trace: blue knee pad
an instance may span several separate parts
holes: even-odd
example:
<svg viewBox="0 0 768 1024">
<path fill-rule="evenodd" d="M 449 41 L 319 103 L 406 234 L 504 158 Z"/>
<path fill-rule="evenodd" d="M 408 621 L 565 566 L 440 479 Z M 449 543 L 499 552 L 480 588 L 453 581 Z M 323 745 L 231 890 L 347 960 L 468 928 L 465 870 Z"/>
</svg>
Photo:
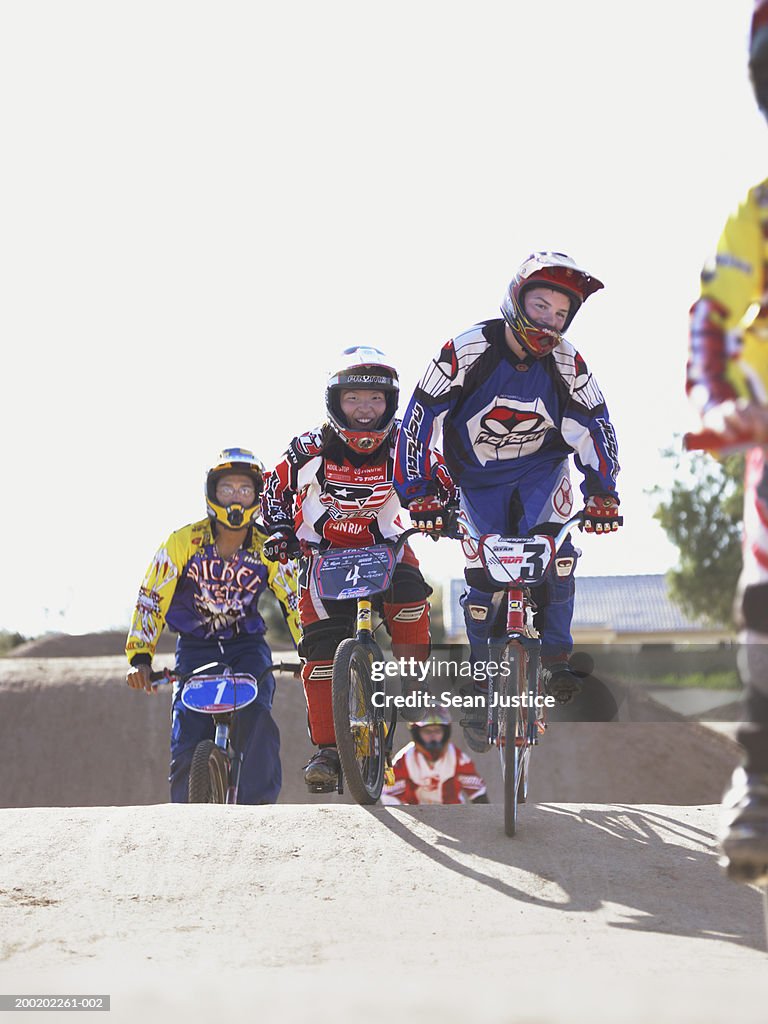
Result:
<svg viewBox="0 0 768 1024">
<path fill-rule="evenodd" d="M 542 643 L 542 656 L 547 657 L 570 654 L 573 648 L 571 625 L 573 615 L 575 591 L 574 574 L 578 553 L 570 541 L 566 541 L 557 556 L 555 564 L 544 583 L 531 589 L 532 598 L 538 607 L 535 618 L 535 624 L 541 635 Z"/>
<path fill-rule="evenodd" d="M 464 610 L 465 625 L 470 647 L 470 659 L 472 663 L 480 661 L 484 662 L 489 660 L 488 643 L 495 621 L 504 596 L 504 591 L 486 592 L 470 587 L 459 600 Z"/>
</svg>

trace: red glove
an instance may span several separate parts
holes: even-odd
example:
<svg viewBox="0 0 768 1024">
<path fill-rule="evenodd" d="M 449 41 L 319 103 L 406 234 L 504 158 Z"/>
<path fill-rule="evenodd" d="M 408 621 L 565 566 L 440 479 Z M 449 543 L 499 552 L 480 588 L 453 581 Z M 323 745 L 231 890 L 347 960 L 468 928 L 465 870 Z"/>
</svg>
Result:
<svg viewBox="0 0 768 1024">
<path fill-rule="evenodd" d="M 426 496 L 412 501 L 408 506 L 413 526 L 422 531 L 432 533 L 438 533 L 442 531 L 443 525 L 447 518 L 446 500 L 435 496 Z"/>
<path fill-rule="evenodd" d="M 587 498 L 584 509 L 584 519 L 583 528 L 585 533 L 609 533 L 617 530 L 623 523 L 623 517 L 618 513 L 619 502 L 617 498 L 609 495 L 594 495 Z"/>
</svg>

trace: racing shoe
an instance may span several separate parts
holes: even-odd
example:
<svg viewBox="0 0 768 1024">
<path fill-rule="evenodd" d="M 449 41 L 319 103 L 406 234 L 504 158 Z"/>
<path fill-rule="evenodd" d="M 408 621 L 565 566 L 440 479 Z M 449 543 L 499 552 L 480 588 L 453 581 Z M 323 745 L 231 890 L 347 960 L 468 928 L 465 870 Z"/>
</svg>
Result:
<svg viewBox="0 0 768 1024">
<path fill-rule="evenodd" d="M 720 863 L 730 878 L 742 882 L 768 886 L 768 774 L 750 773 L 740 766 L 733 773 L 731 784 L 723 799 L 719 836 L 722 857 Z"/>
<path fill-rule="evenodd" d="M 412 677 L 405 675 L 401 677 L 401 696 L 415 698 L 409 706 L 404 706 L 398 709 L 399 716 L 402 720 L 410 722 L 418 721 L 424 717 L 425 711 L 430 709 L 434 703 L 430 693 L 424 689 L 423 685 L 419 682 L 417 677 Z"/>
<path fill-rule="evenodd" d="M 330 793 L 337 789 L 340 767 L 339 756 L 336 747 L 325 747 L 316 752 L 304 768 L 304 775 L 305 781 L 311 793 Z"/>
<path fill-rule="evenodd" d="M 464 714 L 459 723 L 462 729 L 466 745 L 475 753 L 486 753 L 491 749 L 488 740 L 488 716 L 485 706 L 464 707 Z M 473 690 L 462 688 L 459 691 L 462 697 L 469 697 L 486 696 L 485 691 L 480 694 Z"/>
<path fill-rule="evenodd" d="M 581 691 L 580 677 L 572 669 L 567 661 L 560 661 L 547 666 L 543 666 L 542 677 L 546 693 L 554 698 L 559 705 L 569 704 Z"/>
</svg>

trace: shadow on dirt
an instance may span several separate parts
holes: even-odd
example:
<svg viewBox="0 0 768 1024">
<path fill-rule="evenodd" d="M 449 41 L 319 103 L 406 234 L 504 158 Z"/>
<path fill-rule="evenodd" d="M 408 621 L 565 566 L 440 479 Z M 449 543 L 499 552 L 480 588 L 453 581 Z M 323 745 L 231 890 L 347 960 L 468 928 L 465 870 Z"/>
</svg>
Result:
<svg viewBox="0 0 768 1024">
<path fill-rule="evenodd" d="M 561 912 L 603 913 L 611 928 L 726 941 L 757 950 L 765 949 L 762 898 L 758 890 L 728 881 L 718 866 L 714 834 L 698 825 L 704 814 L 699 808 L 681 808 L 673 814 L 635 806 L 594 807 L 526 806 L 520 833 L 511 840 L 504 835 L 499 807 L 457 808 L 447 815 L 445 807 L 404 807 L 372 810 L 372 814 L 400 839 L 432 861 L 516 901 Z M 478 859 L 485 863 L 485 871 L 477 867 Z"/>
</svg>

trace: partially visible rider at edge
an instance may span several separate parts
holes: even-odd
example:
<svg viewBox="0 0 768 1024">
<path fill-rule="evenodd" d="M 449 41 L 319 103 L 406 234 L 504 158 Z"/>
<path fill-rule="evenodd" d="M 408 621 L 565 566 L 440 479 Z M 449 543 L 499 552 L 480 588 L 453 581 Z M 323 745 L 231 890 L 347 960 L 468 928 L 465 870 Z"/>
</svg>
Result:
<svg viewBox="0 0 768 1024">
<path fill-rule="evenodd" d="M 725 224 L 714 259 L 703 266 L 700 296 L 691 309 L 687 391 L 702 417 L 702 426 L 721 434 L 727 442 L 746 437 L 763 444 L 768 444 L 768 302 L 768 179 L 754 186 Z M 744 686 L 744 720 L 736 735 L 743 748 L 743 763 L 733 774 L 731 785 L 724 797 L 720 841 L 730 874 L 750 880 L 750 870 L 768 868 L 768 468 L 765 449 L 757 446 L 748 452 L 745 481 L 743 567 L 737 592 L 736 611 L 739 633 L 739 670 Z M 768 0 L 756 2 L 750 30 L 749 72 L 759 110 L 768 118 Z"/>
<path fill-rule="evenodd" d="M 262 518 L 272 534 L 265 545 L 265 556 L 283 560 L 301 555 L 301 541 L 319 544 L 322 549 L 366 547 L 397 538 L 406 530 L 400 518 L 401 506 L 393 486 L 394 453 L 399 429 L 396 413 L 399 395 L 399 376 L 379 349 L 353 346 L 343 352 L 338 370 L 329 377 L 325 395 L 327 421 L 320 427 L 294 438 L 276 468 L 267 475 L 262 502 Z M 311 741 L 318 749 L 303 771 L 310 792 L 331 792 L 337 784 L 340 765 L 333 722 L 331 681 L 333 658 L 340 643 L 355 632 L 356 601 L 322 602 L 311 579 L 311 559 L 303 559 L 300 577 L 299 606 L 303 635 L 299 650 L 305 662 L 302 671 Z M 382 610 L 395 657 L 426 661 L 430 652 L 429 605 L 431 590 L 422 577 L 416 556 L 407 544 L 402 548 L 390 588 L 383 596 Z M 404 693 L 413 684 L 403 679 Z"/>
<path fill-rule="evenodd" d="M 153 656 L 164 625 L 177 633 L 175 673 L 183 676 L 211 662 L 225 662 L 235 671 L 258 677 L 273 661 L 265 636 L 266 626 L 257 604 L 267 586 L 276 595 L 295 644 L 300 637 L 297 603 L 297 580 L 291 569 L 265 562 L 261 554 L 265 533 L 255 518 L 263 480 L 263 466 L 251 451 L 237 447 L 223 450 L 204 478 L 207 518 L 177 529 L 157 551 L 143 579 L 125 649 L 131 666 L 126 679 L 130 687 L 152 692 L 151 672 Z M 271 672 L 259 682 L 257 700 L 237 713 L 232 743 L 243 756 L 237 802 L 245 804 L 269 804 L 277 801 L 281 786 L 280 735 L 271 713 L 275 683 Z M 195 747 L 204 739 L 214 739 L 214 717 L 187 709 L 181 702 L 181 686 L 175 685 L 172 706 L 170 781 L 172 802 L 187 803 L 190 766 Z"/>
<path fill-rule="evenodd" d="M 441 529 L 445 512 L 444 480 L 436 479 L 431 468 L 442 435 L 442 454 L 453 481 L 461 490 L 461 506 L 479 534 L 496 533 L 518 537 L 537 532 L 553 534 L 575 512 L 569 469 L 571 453 L 583 477 L 585 531 L 610 534 L 621 525 L 616 479 L 619 469 L 616 437 L 602 393 L 581 355 L 563 336 L 586 298 L 604 285 L 562 253 L 538 252 L 525 259 L 509 285 L 501 306 L 502 317 L 481 322 L 447 342 L 431 362 L 406 408 L 398 447 L 396 487 L 415 524 L 424 530 Z M 548 692 L 564 703 L 580 690 L 578 679 L 568 663 L 573 645 L 570 629 L 574 597 L 574 570 L 579 551 L 567 540 L 547 581 L 532 589 Z M 499 623 L 503 593 L 486 578 L 474 546 L 464 542 L 467 589 L 462 600 L 472 662 L 488 661 L 488 640 Z M 463 720 L 466 743 L 478 753 L 487 750 L 484 709 L 473 709 Z"/>
<path fill-rule="evenodd" d="M 393 760 L 394 782 L 384 788 L 381 800 L 383 805 L 396 805 L 488 803 L 486 786 L 472 759 L 451 741 L 451 719 L 446 710 L 437 707 L 409 727 L 412 741 L 396 754 Z"/>
</svg>

